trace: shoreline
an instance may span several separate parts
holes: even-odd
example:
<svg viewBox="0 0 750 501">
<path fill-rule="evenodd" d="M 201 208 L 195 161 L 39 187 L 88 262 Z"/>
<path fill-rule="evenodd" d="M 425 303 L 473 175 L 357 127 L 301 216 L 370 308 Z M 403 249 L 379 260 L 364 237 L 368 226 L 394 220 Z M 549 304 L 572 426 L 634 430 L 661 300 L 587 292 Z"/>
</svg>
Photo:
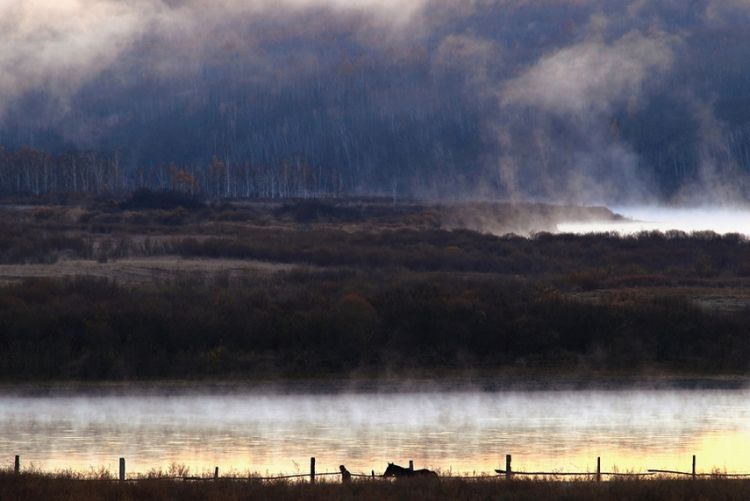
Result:
<svg viewBox="0 0 750 501">
<path fill-rule="evenodd" d="M 0 382 L 0 396 L 48 397 L 77 395 L 94 396 L 146 396 L 150 395 L 169 396 L 183 396 L 195 394 L 229 395 L 236 394 L 331 394 L 438 393 L 476 392 L 481 393 L 569 391 L 664 391 L 745 390 L 750 388 L 750 376 L 738 375 L 694 375 L 661 374 L 657 375 L 600 373 L 593 374 L 536 373 L 499 372 L 495 374 L 476 375 L 458 374 L 438 377 L 415 373 L 374 377 L 353 376 L 349 377 L 337 376 L 309 378 L 281 378 L 177 380 L 172 379 L 125 381 L 90 381 Z"/>
<path fill-rule="evenodd" d="M 654 479 L 632 478 L 599 482 L 588 480 L 551 480 L 546 478 L 504 481 L 493 478 L 483 479 L 445 479 L 437 481 L 413 480 L 404 481 L 356 480 L 346 484 L 336 481 L 315 482 L 275 480 L 270 482 L 221 480 L 195 481 L 160 479 L 121 482 L 109 480 L 83 480 L 38 474 L 24 474 L 0 473 L 0 497 L 11 499 L 118 499 L 123 500 L 148 499 L 219 500 L 226 501 L 252 499 L 281 499 L 336 500 L 340 499 L 389 500 L 466 499 L 470 500 L 491 499 L 519 500 L 548 499 L 608 500 L 613 499 L 664 499 L 673 500 L 712 499 L 737 500 L 750 498 L 750 480 L 707 477 L 695 480 L 658 477 Z"/>
</svg>

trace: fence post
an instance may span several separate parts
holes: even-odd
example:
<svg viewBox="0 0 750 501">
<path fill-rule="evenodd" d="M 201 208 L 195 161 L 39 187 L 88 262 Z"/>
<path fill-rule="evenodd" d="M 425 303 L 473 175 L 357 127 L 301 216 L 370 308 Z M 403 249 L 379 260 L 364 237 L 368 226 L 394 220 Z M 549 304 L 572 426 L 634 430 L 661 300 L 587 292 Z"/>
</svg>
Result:
<svg viewBox="0 0 750 501">
<path fill-rule="evenodd" d="M 315 483 L 315 458 L 311 456 L 310 461 L 310 481 L 311 483 Z"/>
<path fill-rule="evenodd" d="M 413 471 L 414 469 L 414 467 L 413 460 L 409 460 L 409 470 Z"/>
<path fill-rule="evenodd" d="M 512 476 L 512 472 L 511 465 L 512 458 L 510 454 L 506 454 L 506 463 L 505 474 L 506 480 L 510 480 Z"/>
<path fill-rule="evenodd" d="M 15 455 L 14 468 L 14 472 L 15 474 L 19 474 L 20 472 L 20 457 L 19 455 Z"/>
<path fill-rule="evenodd" d="M 596 481 L 599 482 L 601 481 L 601 468 L 600 457 L 597 457 L 597 462 L 596 477 Z"/>
<path fill-rule="evenodd" d="M 692 457 L 692 479 L 694 480 L 696 477 L 696 457 L 694 454 Z"/>
<path fill-rule="evenodd" d="M 119 458 L 119 479 L 121 482 L 125 480 L 126 472 L 125 459 L 126 458 L 123 457 Z"/>
<path fill-rule="evenodd" d="M 214 472 L 214 480 L 218 480 L 219 474 L 219 468 L 220 467 L 216 466 Z"/>
</svg>

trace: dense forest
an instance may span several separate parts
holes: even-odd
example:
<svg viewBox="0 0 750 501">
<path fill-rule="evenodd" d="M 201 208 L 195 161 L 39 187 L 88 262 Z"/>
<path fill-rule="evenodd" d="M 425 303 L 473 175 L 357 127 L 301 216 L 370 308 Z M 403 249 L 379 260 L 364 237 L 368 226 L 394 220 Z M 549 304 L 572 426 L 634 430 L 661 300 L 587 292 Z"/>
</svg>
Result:
<svg viewBox="0 0 750 501">
<path fill-rule="evenodd" d="M 349 8 L 323 0 L 249 8 L 231 0 L 206 9 L 189 0 L 153 3 L 153 18 L 107 1 L 76 15 L 90 28 L 91 46 L 102 45 L 110 52 L 62 54 L 59 62 L 14 53 L 29 44 L 54 47 L 77 43 L 73 32 L 30 10 L 9 12 L 9 26 L 33 26 L 0 49 L 2 71 L 17 78 L 0 81 L 0 146 L 0 193 L 43 193 L 52 191 L 111 192 L 142 187 L 179 189 L 215 197 L 300 197 L 364 193 L 403 196 L 523 196 L 546 200 L 611 201 L 638 197 L 726 199 L 727 195 L 744 197 L 750 162 L 750 62 L 749 10 L 745 3 L 720 0 L 662 1 L 453 2 L 430 0 Z"/>
<path fill-rule="evenodd" d="M 277 284 L 205 285 L 192 281 L 134 289 L 97 279 L 33 280 L 0 290 L 0 379 L 101 380 L 226 377 L 251 378 L 277 376 L 317 377 L 357 373 L 380 376 L 391 373 L 488 373 L 517 369 L 561 372 L 592 371 L 633 373 L 648 370 L 694 374 L 747 373 L 750 350 L 746 328 L 750 319 L 747 310 L 730 314 L 710 313 L 681 299 L 640 300 L 619 304 L 589 304 L 563 297 L 558 291 L 522 281 L 465 279 L 458 282 L 440 274 L 420 277 L 386 274 L 388 283 L 373 274 L 346 274 L 328 277 L 295 275 Z"/>
<path fill-rule="evenodd" d="M 123 198 L 90 197 L 33 206 L 25 198 L 0 208 L 0 380 L 106 380 L 298 377 L 404 374 L 494 374 L 511 371 L 593 372 L 611 374 L 661 371 L 670 374 L 749 374 L 750 242 L 743 236 L 710 233 L 643 233 L 631 236 L 534 233 L 529 237 L 490 234 L 468 229 L 465 214 L 484 214 L 501 228 L 517 228 L 524 221 L 554 220 L 555 212 L 545 205 L 470 204 L 450 205 L 395 204 L 380 200 L 208 203 L 181 193 L 138 192 Z M 566 218 L 602 217 L 606 209 L 569 209 Z"/>
</svg>

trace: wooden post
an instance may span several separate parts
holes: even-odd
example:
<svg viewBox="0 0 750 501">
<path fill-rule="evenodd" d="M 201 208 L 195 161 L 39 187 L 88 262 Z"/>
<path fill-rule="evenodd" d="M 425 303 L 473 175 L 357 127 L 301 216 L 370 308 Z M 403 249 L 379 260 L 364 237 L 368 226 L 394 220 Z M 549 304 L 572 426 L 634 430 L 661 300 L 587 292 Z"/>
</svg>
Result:
<svg viewBox="0 0 750 501">
<path fill-rule="evenodd" d="M 409 460 L 409 470 L 413 471 L 414 469 L 414 467 L 413 460 Z"/>
<path fill-rule="evenodd" d="M 506 480 L 510 480 L 512 476 L 512 471 L 511 466 L 512 458 L 510 454 L 506 454 L 506 465 L 505 472 Z"/>
<path fill-rule="evenodd" d="M 15 455 L 14 468 L 14 472 L 15 474 L 19 474 L 20 472 L 20 457 L 19 455 Z"/>
<path fill-rule="evenodd" d="M 597 462 L 596 477 L 596 481 L 599 482 L 601 481 L 601 468 L 600 457 L 597 457 Z"/>
<path fill-rule="evenodd" d="M 374 470 L 371 470 L 371 477 L 374 478 L 375 476 Z"/>
<path fill-rule="evenodd" d="M 310 481 L 311 483 L 315 483 L 315 458 L 311 456 L 310 461 Z"/>
<path fill-rule="evenodd" d="M 120 459 L 119 457 L 119 479 L 121 482 L 125 480 L 126 470 L 125 462 L 125 458 L 121 457 Z"/>
<path fill-rule="evenodd" d="M 219 468 L 220 467 L 216 466 L 214 472 L 214 480 L 218 480 L 219 474 Z"/>
<path fill-rule="evenodd" d="M 692 457 L 692 479 L 695 479 L 696 477 L 696 457 L 694 454 Z"/>
</svg>

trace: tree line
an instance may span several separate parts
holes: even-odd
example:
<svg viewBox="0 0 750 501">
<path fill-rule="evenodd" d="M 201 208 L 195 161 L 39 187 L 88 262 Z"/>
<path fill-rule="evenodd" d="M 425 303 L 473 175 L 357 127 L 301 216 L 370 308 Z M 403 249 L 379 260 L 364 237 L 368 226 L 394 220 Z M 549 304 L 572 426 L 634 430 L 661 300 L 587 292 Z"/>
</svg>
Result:
<svg viewBox="0 0 750 501">
<path fill-rule="evenodd" d="M 255 164 L 248 162 L 230 163 L 215 157 L 205 165 L 195 164 L 180 166 L 174 163 L 146 167 L 124 168 L 117 154 L 103 154 L 89 151 L 54 154 L 27 146 L 14 149 L 0 148 L 0 194 L 11 195 L 19 194 L 42 195 L 53 193 L 104 194 L 119 194 L 141 189 L 172 191 L 215 198 L 265 198 L 269 199 L 329 197 L 339 195 L 351 188 L 339 172 L 310 164 L 301 158 L 291 158 L 278 164 Z"/>
</svg>

